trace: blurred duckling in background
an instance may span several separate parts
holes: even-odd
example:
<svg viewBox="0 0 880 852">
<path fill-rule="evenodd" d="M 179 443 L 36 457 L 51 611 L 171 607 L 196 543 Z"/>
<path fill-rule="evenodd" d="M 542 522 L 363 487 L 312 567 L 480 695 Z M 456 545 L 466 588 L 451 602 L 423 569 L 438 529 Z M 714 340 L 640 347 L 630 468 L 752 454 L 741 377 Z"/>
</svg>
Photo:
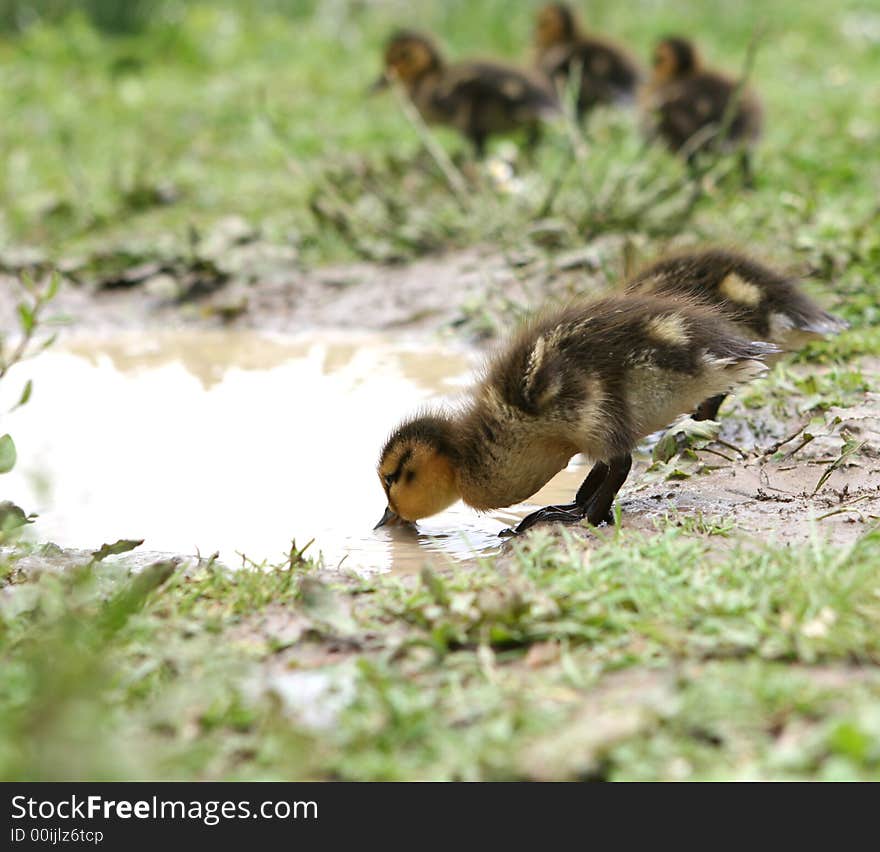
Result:
<svg viewBox="0 0 880 852">
<path fill-rule="evenodd" d="M 763 122 L 761 103 L 748 87 L 741 88 L 724 140 L 717 137 L 732 97 L 738 88 L 738 82 L 718 72 L 704 69 L 696 47 L 688 40 L 674 35 L 660 40 L 654 52 L 652 77 L 642 94 L 642 105 L 649 137 L 660 137 L 673 152 L 685 154 L 690 164 L 701 151 L 714 149 L 739 150 L 744 181 L 750 185 L 753 179 L 750 151 L 760 138 Z"/>
<path fill-rule="evenodd" d="M 624 102 L 634 98 L 643 75 L 638 63 L 623 49 L 614 44 L 582 31 L 571 8 L 567 4 L 555 3 L 543 7 L 537 14 L 535 32 L 538 68 L 558 87 L 566 86 L 572 74 L 580 74 L 576 104 L 577 114 L 580 119 L 597 105 Z"/>
<path fill-rule="evenodd" d="M 447 64 L 432 41 L 426 36 L 408 31 L 402 31 L 393 35 L 387 44 L 384 56 L 384 70 L 373 90 L 384 88 L 393 80 L 399 81 L 426 123 L 444 124 L 455 128 L 471 141 L 478 157 L 483 157 L 487 140 L 491 135 L 523 129 L 527 132 L 529 145 L 534 145 L 539 138 L 541 122 L 555 116 L 559 109 L 554 93 L 540 81 L 517 69 L 493 62 L 479 61 Z"/>
<path fill-rule="evenodd" d="M 795 279 L 779 273 L 741 253 L 723 249 L 711 249 L 698 252 L 685 253 L 662 260 L 646 268 L 627 283 L 626 292 L 630 294 L 694 298 L 718 308 L 748 339 L 768 341 L 779 346 L 779 354 L 766 358 L 768 364 L 775 363 L 784 353 L 798 350 L 809 342 L 848 329 L 848 323 L 826 312 L 803 292 Z M 694 419 L 715 419 L 726 394 L 719 394 L 703 401 L 694 415 Z"/>
<path fill-rule="evenodd" d="M 618 296 L 559 309 L 531 321 L 488 363 L 483 378 L 456 411 L 423 414 L 405 422 L 394 431 L 381 452 L 377 473 L 389 504 L 377 527 L 395 520 L 415 521 L 438 513 L 460 499 L 478 511 L 506 507 L 530 498 L 579 452 L 596 462 L 570 504 L 545 507 L 525 517 L 515 530 L 520 533 L 540 521 L 610 523 L 613 499 L 629 474 L 635 444 L 708 398 L 724 392 L 765 372 L 763 358 L 777 351 L 773 344 L 747 341 L 713 308 L 682 298 L 674 299 L 651 296 Z"/>
</svg>

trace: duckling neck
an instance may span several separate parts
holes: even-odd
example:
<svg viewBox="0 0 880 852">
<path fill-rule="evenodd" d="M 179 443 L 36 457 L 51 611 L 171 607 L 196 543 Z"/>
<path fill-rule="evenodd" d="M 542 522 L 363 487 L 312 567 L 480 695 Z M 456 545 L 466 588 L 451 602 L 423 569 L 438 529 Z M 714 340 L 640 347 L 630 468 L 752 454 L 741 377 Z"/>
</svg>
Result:
<svg viewBox="0 0 880 852">
<path fill-rule="evenodd" d="M 416 101 L 430 97 L 442 80 L 443 69 L 438 63 L 429 68 L 418 77 L 409 82 L 408 89 L 410 98 Z"/>
<path fill-rule="evenodd" d="M 543 432 L 539 423 L 517 411 L 500 406 L 496 412 L 486 405 L 476 405 L 462 420 L 457 471 L 458 488 L 464 502 L 479 510 L 506 507 L 525 500 L 536 492 L 564 467 L 577 450 L 568 440 Z"/>
</svg>

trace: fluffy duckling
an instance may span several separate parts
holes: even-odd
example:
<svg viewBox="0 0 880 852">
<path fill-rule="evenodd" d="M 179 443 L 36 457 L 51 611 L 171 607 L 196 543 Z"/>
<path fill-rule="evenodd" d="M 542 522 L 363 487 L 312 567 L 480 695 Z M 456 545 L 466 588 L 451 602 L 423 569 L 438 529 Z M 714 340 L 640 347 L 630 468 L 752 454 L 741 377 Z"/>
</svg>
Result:
<svg viewBox="0 0 880 852">
<path fill-rule="evenodd" d="M 479 61 L 447 64 L 432 41 L 424 35 L 403 30 L 393 35 L 387 45 L 384 56 L 384 70 L 373 89 L 382 89 L 394 78 L 403 85 L 416 108 L 427 123 L 444 124 L 455 128 L 471 141 L 478 156 L 483 156 L 488 136 L 524 128 L 528 132 L 530 145 L 535 143 L 540 133 L 540 122 L 554 116 L 558 111 L 558 104 L 553 93 L 539 81 L 516 69 L 495 63 Z"/>
<path fill-rule="evenodd" d="M 479 511 L 505 507 L 528 499 L 580 452 L 596 462 L 571 504 L 541 508 L 524 519 L 515 530 L 520 533 L 539 521 L 575 522 L 585 518 L 593 525 L 611 521 L 612 501 L 630 472 L 632 450 L 642 438 L 664 427 L 704 399 L 723 392 L 766 371 L 762 358 L 776 351 L 775 345 L 743 339 L 713 308 L 689 300 L 642 296 L 618 296 L 563 308 L 534 319 L 488 363 L 483 377 L 457 411 L 422 414 L 405 422 L 394 431 L 381 452 L 377 471 L 389 505 L 377 527 L 394 520 L 414 521 L 436 514 L 460 499 Z"/>
<path fill-rule="evenodd" d="M 632 294 L 695 298 L 716 307 L 748 338 L 772 342 L 780 348 L 780 354 L 766 358 L 768 365 L 776 362 L 784 353 L 797 350 L 812 340 L 842 331 L 849 326 L 846 322 L 824 311 L 803 292 L 795 279 L 779 273 L 743 254 L 731 250 L 712 249 L 670 257 L 649 266 L 628 282 L 626 291 Z M 726 394 L 721 394 L 705 399 L 697 409 L 694 419 L 715 419 Z"/>
<path fill-rule="evenodd" d="M 673 152 L 686 151 L 690 163 L 699 151 L 713 148 L 740 149 L 744 177 L 748 183 L 752 180 L 750 150 L 760 138 L 763 121 L 761 104 L 754 93 L 747 87 L 742 90 L 724 140 L 712 137 L 711 128 L 720 128 L 730 100 L 739 85 L 736 81 L 716 71 L 705 69 L 694 43 L 684 38 L 670 35 L 659 42 L 653 55 L 653 75 L 641 97 L 649 137 L 659 136 Z"/>
<path fill-rule="evenodd" d="M 597 105 L 615 103 L 632 99 L 642 78 L 642 72 L 637 62 L 621 47 L 582 31 L 571 8 L 562 2 L 544 6 L 537 14 L 535 32 L 538 68 L 556 85 L 565 85 L 572 72 L 579 71 L 580 79 L 576 103 L 578 118 L 582 117 Z"/>
</svg>

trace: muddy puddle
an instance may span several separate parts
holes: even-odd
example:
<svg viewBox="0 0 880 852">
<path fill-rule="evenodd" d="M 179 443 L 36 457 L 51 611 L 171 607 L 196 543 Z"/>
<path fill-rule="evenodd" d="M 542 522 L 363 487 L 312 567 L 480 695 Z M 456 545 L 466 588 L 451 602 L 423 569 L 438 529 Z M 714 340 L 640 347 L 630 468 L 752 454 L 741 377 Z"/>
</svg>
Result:
<svg viewBox="0 0 880 852">
<path fill-rule="evenodd" d="M 240 564 L 242 558 L 279 561 L 294 538 L 300 547 L 313 538 L 328 567 L 343 564 L 359 571 L 412 571 L 430 559 L 462 560 L 496 552 L 502 546 L 497 533 L 540 504 L 570 499 L 585 472 L 577 461 L 559 475 L 530 503 L 482 516 L 460 504 L 412 529 L 371 529 L 385 507 L 374 467 L 379 448 L 396 421 L 428 399 L 455 395 L 467 383 L 478 360 L 466 351 L 373 335 L 333 334 L 281 337 L 240 330 L 118 334 L 108 337 L 75 337 L 15 369 L 3 387 L 2 410 L 9 408 L 25 379 L 34 379 L 34 395 L 27 405 L 4 418 L 3 429 L 14 435 L 20 459 L 15 471 L 4 477 L 2 496 L 41 516 L 30 530 L 34 539 L 76 548 L 92 548 L 116 538 L 145 538 L 144 548 L 157 552 L 219 554 L 228 565 Z"/>
</svg>

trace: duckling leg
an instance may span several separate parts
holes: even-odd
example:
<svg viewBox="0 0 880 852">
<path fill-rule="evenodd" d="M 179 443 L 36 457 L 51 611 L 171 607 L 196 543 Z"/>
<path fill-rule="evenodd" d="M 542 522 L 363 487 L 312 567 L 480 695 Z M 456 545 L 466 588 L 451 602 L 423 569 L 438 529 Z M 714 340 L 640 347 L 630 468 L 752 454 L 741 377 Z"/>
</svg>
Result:
<svg viewBox="0 0 880 852">
<path fill-rule="evenodd" d="M 720 394 L 703 401 L 696 410 L 693 416 L 694 421 L 713 420 L 717 420 L 719 408 L 726 398 L 727 394 Z"/>
<path fill-rule="evenodd" d="M 579 488 L 575 497 L 575 505 L 585 510 L 608 475 L 609 466 L 604 462 L 600 461 L 596 462 Z"/>
<path fill-rule="evenodd" d="M 485 133 L 476 129 L 471 129 L 468 135 L 473 146 L 476 159 L 481 160 L 484 158 L 486 149 L 486 141 L 487 137 Z"/>
<path fill-rule="evenodd" d="M 743 186 L 747 189 L 754 189 L 755 185 L 754 174 L 752 166 L 751 154 L 747 149 L 740 152 L 740 167 L 742 176 Z"/>
<path fill-rule="evenodd" d="M 513 530 L 511 534 L 519 534 L 526 531 L 538 522 L 550 522 L 577 523 L 586 515 L 590 502 L 608 475 L 608 465 L 603 462 L 596 462 L 577 491 L 574 503 L 568 504 L 546 506 L 526 516 Z M 507 535 L 508 531 L 503 531 L 501 535 Z"/>
<path fill-rule="evenodd" d="M 543 130 L 541 124 L 536 122 L 529 125 L 526 131 L 524 148 L 527 159 L 530 163 L 534 162 L 537 148 L 542 140 Z"/>
<path fill-rule="evenodd" d="M 612 459 L 607 466 L 607 474 L 586 509 L 586 516 L 589 523 L 596 526 L 604 522 L 611 523 L 613 519 L 611 513 L 611 508 L 616 495 L 628 476 L 632 465 L 632 457 L 629 453 Z"/>
</svg>

